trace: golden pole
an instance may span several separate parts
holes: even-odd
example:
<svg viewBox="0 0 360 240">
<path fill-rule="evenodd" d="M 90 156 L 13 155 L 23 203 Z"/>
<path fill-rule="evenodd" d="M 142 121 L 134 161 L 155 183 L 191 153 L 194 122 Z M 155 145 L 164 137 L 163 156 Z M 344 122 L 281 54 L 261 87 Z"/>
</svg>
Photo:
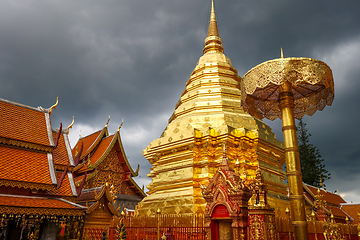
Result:
<svg viewBox="0 0 360 240">
<path fill-rule="evenodd" d="M 159 222 L 160 214 L 161 212 L 159 208 L 158 207 L 157 214 L 157 240 L 160 240 L 160 220 Z"/>
<path fill-rule="evenodd" d="M 294 98 L 291 89 L 291 83 L 287 81 L 280 86 L 280 91 L 278 99 L 282 117 L 282 127 L 285 149 L 285 156 L 289 189 L 290 207 L 292 219 L 292 224 L 294 227 L 295 240 L 308 240 L 308 234 L 305 210 L 305 202 L 303 194 L 302 177 L 300 163 L 299 153 L 296 130 L 294 114 Z"/>
<path fill-rule="evenodd" d="M 289 234 L 288 239 L 291 240 L 291 225 L 290 221 L 291 223 L 290 218 L 290 211 L 287 207 L 285 210 L 285 212 L 287 217 L 288 223 L 289 224 L 288 227 L 288 236 Z"/>
</svg>

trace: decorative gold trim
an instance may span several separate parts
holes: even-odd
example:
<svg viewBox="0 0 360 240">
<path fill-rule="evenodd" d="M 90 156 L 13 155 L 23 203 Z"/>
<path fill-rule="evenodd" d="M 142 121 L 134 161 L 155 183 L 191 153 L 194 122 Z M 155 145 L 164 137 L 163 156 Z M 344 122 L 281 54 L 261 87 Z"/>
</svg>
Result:
<svg viewBox="0 0 360 240">
<path fill-rule="evenodd" d="M 79 164 L 75 167 L 73 169 L 74 173 L 75 172 L 80 169 L 85 165 L 87 161 L 83 161 L 83 163 Z"/>
<path fill-rule="evenodd" d="M 85 214 L 84 210 L 67 209 L 47 208 L 28 208 L 16 207 L 0 206 L 0 211 L 1 213 L 10 214 L 10 213 L 15 214 L 24 214 L 28 215 L 32 214 L 32 215 L 36 214 L 43 215 L 59 215 L 78 216 L 82 216 Z"/>
<path fill-rule="evenodd" d="M 52 191 L 56 190 L 56 186 L 54 185 L 37 183 L 23 182 L 8 180 L 0 179 L 0 186 L 12 187 L 16 187 L 20 188 L 42 190 Z"/>
<path fill-rule="evenodd" d="M 36 144 L 32 143 L 29 143 L 21 141 L 11 139 L 0 137 L 0 144 L 10 145 L 23 148 L 31 149 L 40 151 L 49 152 L 51 153 L 53 151 L 53 147 Z"/>
</svg>

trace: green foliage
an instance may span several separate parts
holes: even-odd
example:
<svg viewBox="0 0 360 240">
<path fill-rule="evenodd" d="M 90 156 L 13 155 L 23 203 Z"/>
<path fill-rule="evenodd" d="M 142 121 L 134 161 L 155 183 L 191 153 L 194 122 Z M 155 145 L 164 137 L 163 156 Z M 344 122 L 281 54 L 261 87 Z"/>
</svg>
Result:
<svg viewBox="0 0 360 240">
<path fill-rule="evenodd" d="M 121 219 L 117 227 L 118 240 L 126 239 L 126 232 L 125 225 L 123 223 L 123 219 Z"/>
<path fill-rule="evenodd" d="M 316 187 L 320 187 L 320 177 L 324 181 L 330 178 L 330 173 L 325 169 L 325 165 L 323 163 L 324 159 L 322 159 L 320 152 L 315 145 L 309 143 L 309 139 L 311 134 L 307 132 L 306 123 L 304 123 L 302 119 L 298 122 L 297 130 L 299 149 L 300 160 L 302 175 L 302 181 L 308 184 Z"/>
</svg>

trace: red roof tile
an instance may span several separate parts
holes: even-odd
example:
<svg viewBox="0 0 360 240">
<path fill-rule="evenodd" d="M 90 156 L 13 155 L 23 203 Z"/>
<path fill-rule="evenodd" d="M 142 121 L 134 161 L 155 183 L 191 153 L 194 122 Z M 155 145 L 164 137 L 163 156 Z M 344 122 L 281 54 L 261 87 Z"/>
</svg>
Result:
<svg viewBox="0 0 360 240">
<path fill-rule="evenodd" d="M 336 217 L 340 217 L 345 218 L 347 216 L 345 212 L 341 209 L 337 207 L 333 207 L 329 206 L 325 205 L 327 206 L 323 206 L 329 211 L 331 210 L 334 216 Z"/>
<path fill-rule="evenodd" d="M 52 184 L 48 162 L 47 153 L 43 153 L 25 150 L 8 147 L 0 146 L 0 179 L 25 182 L 45 184 Z"/>
<path fill-rule="evenodd" d="M 15 207 L 42 208 L 51 208 L 72 209 L 82 209 L 82 208 L 76 205 L 70 203 L 62 199 L 58 198 L 33 197 L 21 196 L 10 195 L 0 194 L 0 205 L 3 206 Z"/>
<path fill-rule="evenodd" d="M 329 192 L 325 190 L 321 189 L 321 194 L 323 194 L 324 195 L 322 199 L 323 200 L 324 200 L 328 203 L 340 206 L 341 203 L 346 203 L 346 201 L 340 196 L 334 193 Z M 304 186 L 308 187 L 313 195 L 317 195 L 318 188 L 311 186 L 307 184 Z"/>
<path fill-rule="evenodd" d="M 45 117 L 45 113 L 35 110 L 0 101 L 0 137 L 2 137 L 32 143 L 48 146 L 50 146 Z"/>
</svg>

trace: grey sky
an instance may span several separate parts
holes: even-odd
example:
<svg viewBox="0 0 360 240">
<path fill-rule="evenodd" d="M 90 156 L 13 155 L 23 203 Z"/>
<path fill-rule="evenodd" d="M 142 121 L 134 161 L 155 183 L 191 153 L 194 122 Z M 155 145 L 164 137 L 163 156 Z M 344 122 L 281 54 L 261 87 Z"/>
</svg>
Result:
<svg viewBox="0 0 360 240">
<path fill-rule="evenodd" d="M 140 186 L 149 182 L 146 178 L 150 165 L 142 155 L 142 151 L 150 142 L 161 134 L 197 61 L 202 54 L 203 42 L 206 36 L 210 12 L 210 0 L 150 0 L 85 1 L 51 0 L 22 1 L 18 0 L 2 0 L 0 4 L 0 98 L 34 106 L 50 107 L 59 95 L 60 102 L 52 117 L 54 128 L 62 122 L 66 126 L 75 115 L 75 126 L 70 132 L 72 145 L 76 143 L 80 129 L 83 136 L 103 127 L 111 114 L 110 132 L 115 132 L 124 117 L 124 123 L 121 133 L 125 149 L 133 167 L 141 164 L 140 177 L 136 179 Z M 359 105 L 360 73 L 360 13 L 360 2 L 355 0 L 343 1 L 325 1 L 247 0 L 241 1 L 215 0 L 215 7 L 220 35 L 223 40 L 225 54 L 229 57 L 241 76 L 257 64 L 280 56 L 280 47 L 284 47 L 284 56 L 301 56 L 319 59 L 325 62 L 332 68 L 335 80 L 335 99 L 333 105 L 304 119 L 312 135 L 311 142 L 318 147 L 325 161 L 326 167 L 332 174 L 332 179 L 327 182 L 328 190 L 334 191 L 338 188 L 348 201 L 360 202 L 360 191 L 358 187 L 360 154 L 359 126 L 360 116 Z M 280 119 L 273 122 L 265 121 L 272 127 L 278 138 L 282 139 Z"/>
</svg>

